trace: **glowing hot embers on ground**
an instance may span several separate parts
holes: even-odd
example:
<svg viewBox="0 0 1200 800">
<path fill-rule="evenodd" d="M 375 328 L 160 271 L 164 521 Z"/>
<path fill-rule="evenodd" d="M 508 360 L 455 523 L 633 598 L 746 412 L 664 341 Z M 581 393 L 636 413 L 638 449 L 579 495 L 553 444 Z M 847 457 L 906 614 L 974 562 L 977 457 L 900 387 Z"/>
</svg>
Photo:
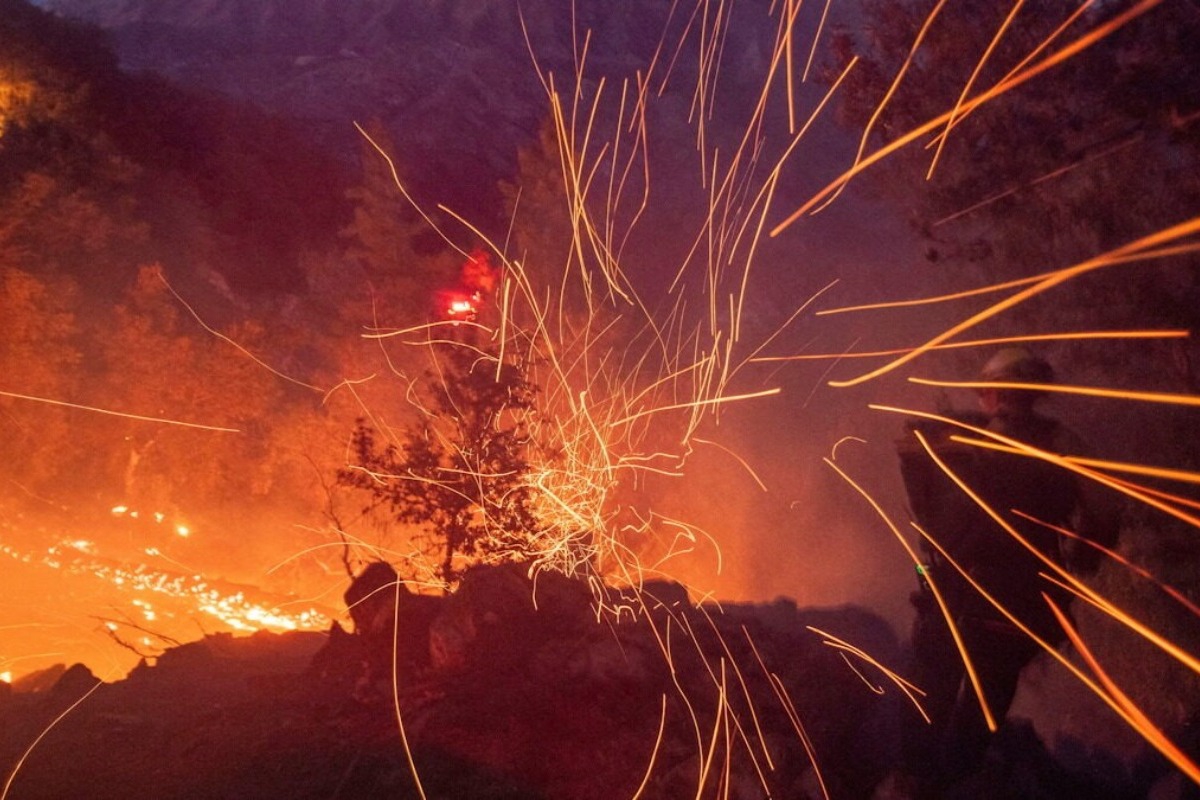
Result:
<svg viewBox="0 0 1200 800">
<path fill-rule="evenodd" d="M 127 601 L 130 608 L 123 610 L 117 605 L 112 606 L 119 619 L 104 620 L 103 627 L 114 635 L 127 628 L 137 630 L 142 647 L 152 647 L 154 642 L 173 641 L 181 627 L 194 636 L 196 622 L 203 618 L 212 618 L 231 630 L 240 632 L 314 630 L 326 630 L 331 623 L 328 616 L 311 606 L 289 611 L 279 601 L 271 602 L 264 593 L 197 574 L 182 574 L 163 571 L 144 563 L 130 564 L 104 555 L 103 548 L 93 540 L 73 538 L 53 543 L 40 552 L 24 550 L 0 541 L 0 554 L 26 565 L 40 566 L 84 579 L 97 578 Z M 165 557 L 160 547 L 147 547 L 144 551 L 148 556 Z"/>
<path fill-rule="evenodd" d="M 143 515 L 137 510 L 125 505 L 116 505 L 111 510 L 112 515 L 116 517 L 123 517 L 133 520 L 143 519 Z M 187 538 L 192 534 L 189 526 L 177 520 L 171 520 L 168 525 L 178 537 Z M 153 520 L 155 524 L 162 525 L 168 521 L 168 515 L 160 511 L 156 511 L 145 516 Z"/>
</svg>

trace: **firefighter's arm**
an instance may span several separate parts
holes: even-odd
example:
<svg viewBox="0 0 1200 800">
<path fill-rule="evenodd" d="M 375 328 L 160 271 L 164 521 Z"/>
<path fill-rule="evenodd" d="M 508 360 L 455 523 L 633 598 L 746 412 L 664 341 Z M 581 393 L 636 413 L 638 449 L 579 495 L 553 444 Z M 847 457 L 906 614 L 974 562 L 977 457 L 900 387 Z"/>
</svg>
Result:
<svg viewBox="0 0 1200 800">
<path fill-rule="evenodd" d="M 1086 573 L 1094 571 L 1103 559 L 1102 553 L 1088 542 L 1110 549 L 1115 548 L 1118 541 L 1121 523 L 1121 504 L 1118 494 L 1102 484 L 1083 476 L 1077 476 L 1076 504 L 1072 514 L 1071 527 L 1084 541 L 1073 539 L 1063 539 L 1061 549 L 1065 565 L 1073 572 Z M 1091 448 L 1082 438 L 1068 429 L 1066 433 L 1067 441 L 1061 443 L 1062 452 L 1082 456 L 1091 456 Z"/>
<path fill-rule="evenodd" d="M 1072 526 L 1076 533 L 1086 541 L 1068 539 L 1063 542 L 1063 555 L 1066 566 L 1073 572 L 1086 573 L 1094 571 L 1103 559 L 1103 554 L 1088 541 L 1109 549 L 1115 548 L 1119 537 L 1121 509 L 1119 499 L 1114 492 L 1091 480 L 1080 477 L 1079 499 L 1073 515 Z"/>
</svg>

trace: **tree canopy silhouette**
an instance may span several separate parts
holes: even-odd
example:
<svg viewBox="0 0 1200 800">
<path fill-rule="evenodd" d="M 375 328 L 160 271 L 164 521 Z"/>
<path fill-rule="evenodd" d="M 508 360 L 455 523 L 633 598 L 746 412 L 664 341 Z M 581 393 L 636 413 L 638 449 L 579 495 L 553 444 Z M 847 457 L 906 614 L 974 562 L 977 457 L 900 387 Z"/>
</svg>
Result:
<svg viewBox="0 0 1200 800">
<path fill-rule="evenodd" d="M 360 419 L 352 436 L 354 463 L 338 471 L 338 483 L 366 490 L 375 506 L 383 506 L 397 521 L 422 527 L 429 550 L 440 558 L 435 574 L 452 585 L 472 563 L 522 560 L 539 529 L 532 506 L 534 492 L 528 480 L 531 470 L 526 455 L 530 442 L 527 421 L 535 409 L 536 390 L 527 377 L 526 363 L 502 358 L 495 351 L 456 344 L 439 346 L 437 365 L 427 378 L 428 405 L 419 410 L 420 418 L 395 442 L 383 442 L 381 433 Z"/>
<path fill-rule="evenodd" d="M 928 269 L 973 280 L 1001 281 L 1064 267 L 1124 245 L 1189 217 L 1200 204 L 1200 93 L 1200 8 L 1190 3 L 1165 3 L 1125 22 L 1087 48 L 976 108 L 968 101 L 1128 12 L 1130 3 L 1099 3 L 1059 31 L 1071 10 L 1049 0 L 1026 2 L 1012 26 L 1005 27 L 1006 6 L 982 6 L 977 13 L 937 13 L 933 0 L 867 1 L 860 25 L 843 27 L 835 36 L 830 80 L 857 56 L 839 92 L 841 120 L 862 136 L 866 155 L 967 102 L 949 125 L 942 125 L 873 166 L 871 179 L 859 180 L 902 209 L 927 242 Z M 1200 273 L 1194 253 L 1154 263 L 1159 280 L 1130 281 L 1127 270 L 1108 271 L 1072 284 L 1075 302 L 1050 307 L 1058 326 L 1120 327 L 1151 319 L 1162 326 L 1195 329 L 1200 322 Z M 1174 387 L 1196 392 L 1200 352 L 1186 339 L 1163 344 Z M 1139 359 L 1115 344 L 1105 369 L 1125 369 Z"/>
</svg>

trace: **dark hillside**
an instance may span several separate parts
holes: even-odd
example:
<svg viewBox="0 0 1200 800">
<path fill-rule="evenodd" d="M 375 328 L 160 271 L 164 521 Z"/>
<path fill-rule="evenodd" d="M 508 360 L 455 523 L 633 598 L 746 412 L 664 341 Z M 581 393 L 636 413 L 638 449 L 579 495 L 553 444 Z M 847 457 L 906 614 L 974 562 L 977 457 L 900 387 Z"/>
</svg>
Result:
<svg viewBox="0 0 1200 800">
<path fill-rule="evenodd" d="M 8 211 L 5 228 L 0 233 L 0 252 L 13 252 L 15 265 L 38 273 L 68 274 L 94 292 L 107 293 L 129 284 L 138 263 L 163 262 L 188 279 L 207 272 L 221 275 L 235 291 L 295 291 L 300 288 L 299 258 L 305 251 L 328 248 L 346 219 L 343 194 L 346 179 L 339 163 L 307 145 L 292 122 L 202 91 L 182 89 L 154 76 L 123 74 L 103 32 L 50 14 L 20 0 L 4 0 L 0 14 L 0 57 L 10 89 L 0 132 L 0 206 Z"/>
<path fill-rule="evenodd" d="M 392 584 L 352 606 L 355 630 L 233 638 L 219 635 L 173 649 L 114 684 L 99 683 L 81 666 L 47 676 L 54 682 L 27 679 L 0 701 L 0 769 L 8 771 L 24 747 L 46 731 L 12 779 L 13 798 L 211 797 L 532 799 L 597 800 L 637 797 L 667 800 L 694 795 L 736 798 L 887 798 L 878 787 L 897 757 L 901 719 L 916 710 L 878 668 L 831 645 L 828 634 L 858 645 L 884 663 L 898 659 L 898 646 L 884 621 L 860 608 L 800 609 L 790 602 L 694 607 L 680 586 L 659 582 L 638 593 L 605 590 L 620 616 L 596 615 L 587 585 L 552 575 L 541 575 L 536 590 L 521 567 L 475 569 L 452 596 L 417 596 Z M 984 769 L 945 796 L 959 798 L 1126 797 L 1087 773 L 1069 773 L 1048 756 L 1025 722 L 1004 727 Z M 52 726 L 54 717 L 79 699 L 79 704 Z"/>
</svg>

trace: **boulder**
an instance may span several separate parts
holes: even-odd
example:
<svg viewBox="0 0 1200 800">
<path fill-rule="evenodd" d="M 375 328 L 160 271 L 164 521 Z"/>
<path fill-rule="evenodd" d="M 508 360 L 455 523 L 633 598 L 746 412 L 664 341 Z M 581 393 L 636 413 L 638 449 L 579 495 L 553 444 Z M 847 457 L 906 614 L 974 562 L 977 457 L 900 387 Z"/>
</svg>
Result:
<svg viewBox="0 0 1200 800">
<path fill-rule="evenodd" d="M 354 579 L 343 596 L 354 628 L 351 634 L 335 621 L 324 646 L 312 659 L 309 672 L 330 687 L 350 685 L 355 698 L 363 703 L 388 698 L 394 677 L 409 681 L 429 666 L 429 646 L 430 624 L 445 602 L 443 598 L 420 595 L 410 590 L 391 565 L 384 562 L 372 562 Z"/>
<path fill-rule="evenodd" d="M 437 669 L 460 669 L 484 650 L 511 653 L 504 645 L 532 625 L 535 613 L 533 582 L 528 575 L 528 568 L 513 563 L 497 566 L 480 566 L 468 570 L 456 590 L 449 596 L 441 610 L 431 622 L 429 633 L 429 653 L 432 666 Z"/>
<path fill-rule="evenodd" d="M 1025 669 L 1009 718 L 1027 720 L 1048 751 L 1070 773 L 1094 781 L 1110 793 L 1143 796 L 1150 785 L 1167 785 L 1179 771 L 1089 688 L 1049 654 L 1042 654 Z M 1071 611 L 1081 638 L 1108 677 L 1171 741 L 1194 758 L 1200 750 L 1200 676 L 1132 629 L 1107 614 L 1083 602 L 1074 603 Z M 1112 603 L 1191 654 L 1200 651 L 1200 632 L 1190 611 L 1164 593 L 1118 564 L 1109 563 L 1087 582 Z M 1086 675 L 1092 670 L 1070 644 L 1064 644 L 1059 650 Z M 1156 575 L 1169 575 L 1170 564 L 1150 559 Z M 1186 575 L 1175 586 L 1187 587 Z"/>
<path fill-rule="evenodd" d="M 400 580 L 394 568 L 386 562 L 377 561 L 369 564 L 351 583 L 343 597 L 354 625 L 355 633 L 367 637 L 373 637 L 392 633 L 397 597 L 402 594 L 410 594 L 409 590 Z"/>
<path fill-rule="evenodd" d="M 101 682 L 84 664 L 77 663 L 65 670 L 50 690 L 50 694 L 71 698 L 81 697 L 96 687 Z"/>
</svg>

